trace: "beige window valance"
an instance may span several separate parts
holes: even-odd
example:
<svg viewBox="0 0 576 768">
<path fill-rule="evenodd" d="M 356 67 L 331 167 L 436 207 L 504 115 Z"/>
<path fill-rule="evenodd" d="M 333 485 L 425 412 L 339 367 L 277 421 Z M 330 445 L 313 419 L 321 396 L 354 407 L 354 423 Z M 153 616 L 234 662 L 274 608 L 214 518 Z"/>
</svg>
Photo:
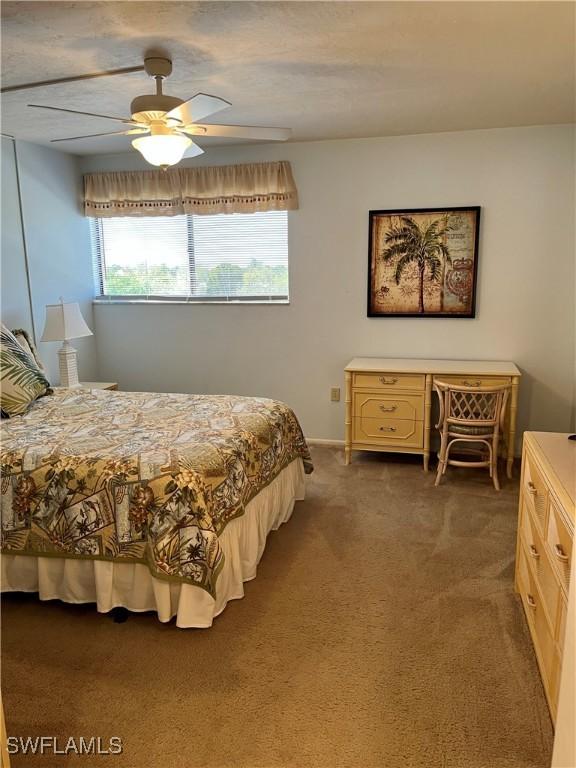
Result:
<svg viewBox="0 0 576 768">
<path fill-rule="evenodd" d="M 148 171 L 92 173 L 84 175 L 84 191 L 85 215 L 92 217 L 144 216 L 172 216 L 182 214 L 252 213 L 262 211 L 298 209 L 297 192 L 289 161 L 275 162 L 220 166 L 170 169 L 166 171 Z"/>
</svg>

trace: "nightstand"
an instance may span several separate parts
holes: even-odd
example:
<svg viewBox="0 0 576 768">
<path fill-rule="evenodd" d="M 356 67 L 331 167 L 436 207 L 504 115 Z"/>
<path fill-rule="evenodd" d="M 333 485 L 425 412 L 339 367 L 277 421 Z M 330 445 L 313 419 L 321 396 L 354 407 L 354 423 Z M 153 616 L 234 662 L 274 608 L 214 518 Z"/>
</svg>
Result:
<svg viewBox="0 0 576 768">
<path fill-rule="evenodd" d="M 117 382 L 104 382 L 91 381 L 87 382 L 80 382 L 80 388 L 85 389 L 113 390 L 118 390 L 118 386 Z"/>
</svg>

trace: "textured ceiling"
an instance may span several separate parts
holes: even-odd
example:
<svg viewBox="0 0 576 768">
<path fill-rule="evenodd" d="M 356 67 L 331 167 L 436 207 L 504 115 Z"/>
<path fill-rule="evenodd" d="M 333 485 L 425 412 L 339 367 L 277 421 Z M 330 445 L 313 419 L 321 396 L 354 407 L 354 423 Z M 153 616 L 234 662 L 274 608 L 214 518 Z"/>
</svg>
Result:
<svg viewBox="0 0 576 768">
<path fill-rule="evenodd" d="M 146 51 L 165 51 L 174 61 L 174 71 L 164 90 L 185 99 L 199 91 L 215 94 L 234 104 L 212 122 L 292 127 L 294 141 L 392 135 L 520 125 L 571 122 L 574 118 L 574 3 L 564 2 L 3 2 L 1 6 L 3 86 L 141 64 Z M 100 119 L 32 110 L 25 105 L 35 103 L 128 117 L 131 98 L 154 89 L 144 73 L 40 88 L 2 96 L 2 131 L 36 143 L 49 143 L 50 139 L 116 129 L 117 123 Z M 112 137 L 51 145 L 76 154 L 119 152 L 129 148 L 129 137 Z"/>
</svg>

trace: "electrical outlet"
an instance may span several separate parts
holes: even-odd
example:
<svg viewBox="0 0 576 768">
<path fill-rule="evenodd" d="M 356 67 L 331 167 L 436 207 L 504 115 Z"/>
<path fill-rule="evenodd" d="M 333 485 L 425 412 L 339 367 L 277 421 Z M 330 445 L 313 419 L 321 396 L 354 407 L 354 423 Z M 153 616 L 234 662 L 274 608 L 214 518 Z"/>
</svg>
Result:
<svg viewBox="0 0 576 768">
<path fill-rule="evenodd" d="M 339 402 L 340 400 L 340 387 L 331 387 L 330 392 L 330 398 L 332 402 Z"/>
</svg>

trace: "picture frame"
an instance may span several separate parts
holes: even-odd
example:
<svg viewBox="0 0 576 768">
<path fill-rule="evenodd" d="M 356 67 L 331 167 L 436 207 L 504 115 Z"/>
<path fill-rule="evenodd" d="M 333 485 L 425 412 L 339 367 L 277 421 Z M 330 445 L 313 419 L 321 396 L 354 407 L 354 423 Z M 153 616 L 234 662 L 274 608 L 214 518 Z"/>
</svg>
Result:
<svg viewBox="0 0 576 768">
<path fill-rule="evenodd" d="M 476 293 L 480 216 L 481 206 L 380 210 L 369 210 L 368 283 L 367 306 L 368 317 L 385 317 L 474 318 L 476 314 Z"/>
</svg>

